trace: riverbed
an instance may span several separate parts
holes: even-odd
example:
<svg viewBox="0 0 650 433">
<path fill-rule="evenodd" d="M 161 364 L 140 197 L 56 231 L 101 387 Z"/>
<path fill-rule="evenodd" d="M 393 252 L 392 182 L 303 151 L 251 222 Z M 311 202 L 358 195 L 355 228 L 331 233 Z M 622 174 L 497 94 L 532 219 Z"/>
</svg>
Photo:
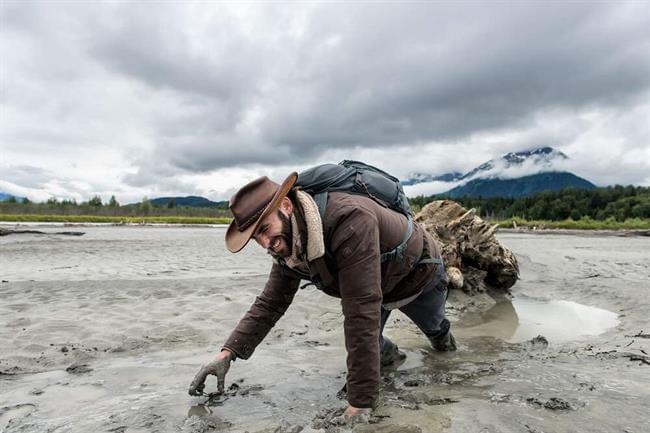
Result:
<svg viewBox="0 0 650 433">
<path fill-rule="evenodd" d="M 330 425 L 327 420 L 346 406 L 336 394 L 345 383 L 345 355 L 339 302 L 310 287 L 301 290 L 289 310 L 249 360 L 237 360 L 226 377 L 227 394 L 211 399 L 186 395 L 189 384 L 200 365 L 212 357 L 264 285 L 271 259 L 253 244 L 237 255 L 227 253 L 223 243 L 225 227 L 81 227 L 65 229 L 86 232 L 83 236 L 25 234 L 0 237 L 0 431 L 13 432 L 343 432 L 351 429 Z M 465 312 L 452 292 L 449 312 L 460 349 L 454 353 L 435 353 L 405 315 L 392 314 L 385 333 L 409 355 L 403 364 L 383 370 L 381 402 L 368 425 L 354 426 L 354 432 L 650 432 L 647 409 L 650 404 L 650 318 L 650 239 L 646 237 L 511 233 L 501 233 L 497 238 L 517 254 L 522 275 L 509 296 L 489 308 Z M 206 391 L 216 390 L 216 380 L 209 378 Z M 37 229 L 51 234 L 61 229 L 49 226 Z"/>
</svg>

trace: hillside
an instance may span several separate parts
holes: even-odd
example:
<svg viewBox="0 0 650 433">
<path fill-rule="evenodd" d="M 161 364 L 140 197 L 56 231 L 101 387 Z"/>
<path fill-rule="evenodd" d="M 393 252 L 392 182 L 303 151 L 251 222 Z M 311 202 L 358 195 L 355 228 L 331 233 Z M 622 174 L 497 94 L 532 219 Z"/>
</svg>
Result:
<svg viewBox="0 0 650 433">
<path fill-rule="evenodd" d="M 187 196 L 183 197 L 164 197 L 154 198 L 150 200 L 150 203 L 155 206 L 168 206 L 169 203 L 173 201 L 173 205 L 179 207 L 213 207 L 217 208 L 228 209 L 228 201 L 223 201 L 215 202 L 200 196 Z"/>
<path fill-rule="evenodd" d="M 472 180 L 465 184 L 452 189 L 442 194 L 451 198 L 468 197 L 522 197 L 545 191 L 558 191 L 565 188 L 573 188 L 590 190 L 597 187 L 590 182 L 571 173 L 565 172 L 546 172 L 512 179 L 486 178 L 480 178 Z"/>
</svg>

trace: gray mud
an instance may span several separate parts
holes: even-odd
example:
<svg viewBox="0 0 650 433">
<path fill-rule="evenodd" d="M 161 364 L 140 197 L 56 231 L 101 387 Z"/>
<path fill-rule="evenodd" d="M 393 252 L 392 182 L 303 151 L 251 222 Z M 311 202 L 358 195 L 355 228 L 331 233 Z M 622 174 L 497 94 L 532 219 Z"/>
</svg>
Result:
<svg viewBox="0 0 650 433">
<path fill-rule="evenodd" d="M 621 238 L 608 236 L 501 234 L 498 239 L 518 256 L 522 278 L 513 288 L 513 299 L 467 298 L 461 293 L 452 293 L 449 312 L 460 349 L 455 353 L 434 353 L 409 320 L 397 313 L 389 321 L 386 333 L 409 355 L 401 365 L 384 369 L 381 402 L 367 424 L 350 427 L 331 424 L 346 404 L 336 395 L 345 382 L 345 356 L 342 337 L 342 318 L 338 301 L 309 288 L 299 292 L 293 305 L 249 361 L 235 361 L 226 380 L 227 393 L 209 398 L 187 396 L 187 387 L 201 364 L 210 358 L 260 290 L 270 265 L 265 253 L 252 247 L 237 255 L 226 254 L 223 244 L 224 228 L 86 227 L 84 237 L 28 235 L 0 237 L 0 431 L 7 432 L 384 432 L 650 432 L 647 410 L 650 400 L 649 318 L 650 239 L 642 237 Z M 211 377 L 205 391 L 216 391 L 216 380 Z"/>
</svg>

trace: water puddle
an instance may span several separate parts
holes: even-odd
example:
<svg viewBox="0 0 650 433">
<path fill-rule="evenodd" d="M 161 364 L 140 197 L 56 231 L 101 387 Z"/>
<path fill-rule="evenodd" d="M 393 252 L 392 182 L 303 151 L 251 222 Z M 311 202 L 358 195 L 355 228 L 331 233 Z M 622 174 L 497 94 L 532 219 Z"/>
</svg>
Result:
<svg viewBox="0 0 650 433">
<path fill-rule="evenodd" d="M 420 367 L 425 364 L 424 363 L 425 356 L 427 352 L 420 351 L 416 351 L 402 350 L 407 355 L 403 363 L 402 363 L 395 369 L 398 371 L 404 371 L 409 370 Z"/>
<path fill-rule="evenodd" d="M 458 334 L 463 337 L 486 336 L 492 336 L 512 343 L 516 343 L 528 340 L 538 335 L 543 335 L 552 343 L 571 341 L 600 334 L 619 324 L 618 315 L 610 311 L 569 301 L 559 300 L 544 300 L 523 297 L 508 301 L 502 301 L 483 314 L 468 314 L 457 324 Z"/>
</svg>

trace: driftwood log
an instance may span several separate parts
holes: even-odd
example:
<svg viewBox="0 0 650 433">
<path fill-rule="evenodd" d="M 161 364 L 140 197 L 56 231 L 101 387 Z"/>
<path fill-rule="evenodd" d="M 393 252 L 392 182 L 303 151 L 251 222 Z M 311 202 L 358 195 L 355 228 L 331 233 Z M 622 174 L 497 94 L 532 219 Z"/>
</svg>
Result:
<svg viewBox="0 0 650 433">
<path fill-rule="evenodd" d="M 474 209 L 467 210 L 454 201 L 440 200 L 429 203 L 415 216 L 415 220 L 420 224 L 438 241 L 442 248 L 442 255 L 446 265 L 452 288 L 459 289 L 471 296 L 481 293 L 492 292 L 501 292 L 507 294 L 518 278 L 519 270 L 516 258 L 510 250 L 502 246 L 495 237 L 496 225 L 491 225 L 476 215 Z"/>
<path fill-rule="evenodd" d="M 32 234 L 55 235 L 81 236 L 85 234 L 84 232 L 73 232 L 69 231 L 57 232 L 46 232 L 35 230 L 20 230 L 8 229 L 0 228 L 0 236 L 6 236 L 14 234 Z"/>
</svg>

